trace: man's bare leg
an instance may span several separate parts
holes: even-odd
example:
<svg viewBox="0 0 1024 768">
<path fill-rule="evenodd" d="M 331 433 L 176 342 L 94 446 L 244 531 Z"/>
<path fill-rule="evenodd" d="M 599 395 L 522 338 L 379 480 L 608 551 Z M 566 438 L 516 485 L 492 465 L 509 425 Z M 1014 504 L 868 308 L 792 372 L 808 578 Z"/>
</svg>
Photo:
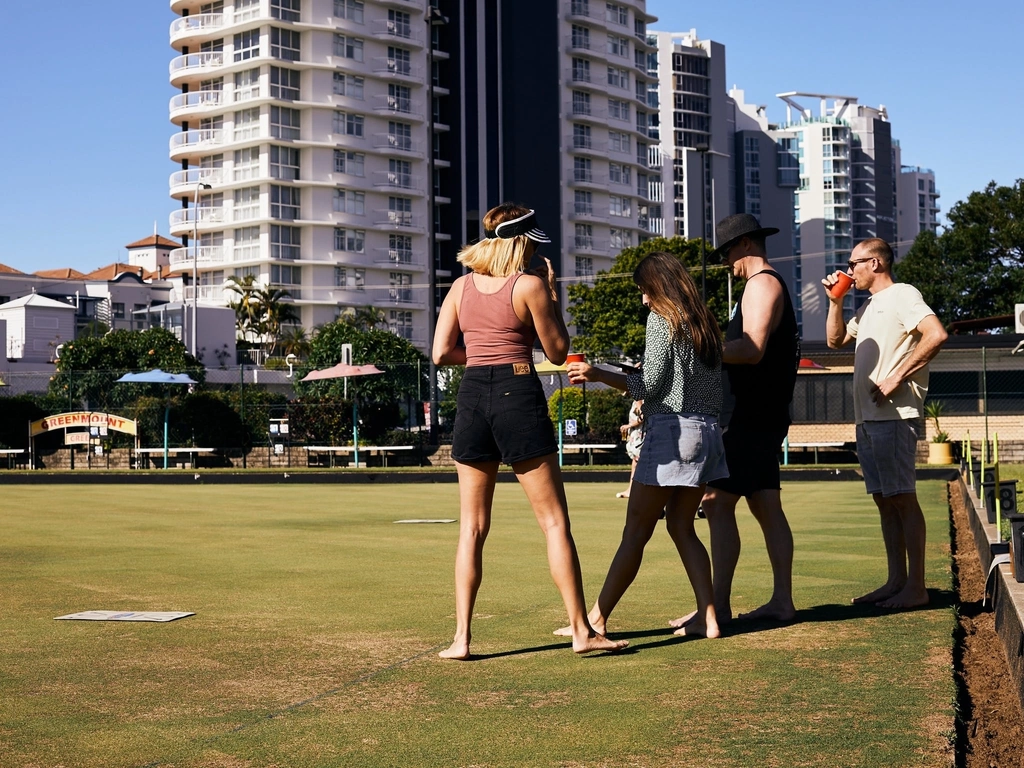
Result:
<svg viewBox="0 0 1024 768">
<path fill-rule="evenodd" d="M 926 523 L 915 492 L 895 496 L 890 499 L 898 513 L 907 555 L 907 579 L 902 589 L 892 596 L 877 602 L 880 607 L 902 609 L 925 605 L 930 601 L 925 585 L 924 567 L 926 540 Z"/>
<path fill-rule="evenodd" d="M 456 631 L 452 646 L 438 654 L 442 659 L 465 660 L 470 657 L 471 623 L 475 602 L 482 579 L 482 552 L 489 529 L 495 482 L 499 464 L 495 462 L 465 464 L 456 462 L 459 479 L 460 507 L 460 531 L 456 557 L 455 579 L 456 595 Z"/>
<path fill-rule="evenodd" d="M 711 557 L 713 576 L 714 602 L 718 625 L 726 624 L 732 619 L 731 602 L 731 587 L 741 548 L 735 510 L 740 497 L 722 490 L 708 487 L 701 504 L 707 517 L 711 539 Z M 696 611 L 669 622 L 672 628 L 682 628 L 695 617 Z"/>
<path fill-rule="evenodd" d="M 680 555 L 695 595 L 697 610 L 689 622 L 676 630 L 675 634 L 716 638 L 720 636 L 720 628 L 717 620 L 710 560 L 707 551 L 694 530 L 694 520 L 704 494 L 704 487 L 694 488 L 683 487 L 676 490 L 666 508 L 666 525 Z"/>
<path fill-rule="evenodd" d="M 625 524 L 620 544 L 611 564 L 599 597 L 588 616 L 591 626 L 602 635 L 606 632 L 607 620 L 613 610 L 638 573 L 642 560 L 644 548 L 654 532 L 662 510 L 675 489 L 645 485 L 634 481 L 631 487 Z M 555 630 L 554 635 L 567 636 L 570 627 Z"/>
<path fill-rule="evenodd" d="M 887 558 L 887 582 L 880 587 L 864 595 L 853 598 L 852 604 L 873 603 L 888 600 L 901 592 L 907 583 L 907 548 L 898 504 L 897 497 L 883 497 L 879 492 L 872 496 L 880 515 L 881 530 Z"/>
<path fill-rule="evenodd" d="M 777 489 L 764 489 L 746 498 L 750 509 L 762 530 L 773 573 L 773 593 L 769 602 L 753 611 L 739 615 L 741 619 L 789 621 L 795 617 L 796 613 L 792 597 L 792 568 L 794 547 L 792 533 L 781 504 L 781 492 Z"/>
<path fill-rule="evenodd" d="M 546 538 L 550 573 L 561 595 L 569 617 L 573 649 L 577 653 L 618 650 L 628 645 L 627 641 L 611 641 L 603 635 L 603 626 L 598 633 L 587 619 L 580 564 L 571 532 L 564 487 L 555 454 L 515 463 L 513 469 L 534 511 L 537 520 Z"/>
</svg>

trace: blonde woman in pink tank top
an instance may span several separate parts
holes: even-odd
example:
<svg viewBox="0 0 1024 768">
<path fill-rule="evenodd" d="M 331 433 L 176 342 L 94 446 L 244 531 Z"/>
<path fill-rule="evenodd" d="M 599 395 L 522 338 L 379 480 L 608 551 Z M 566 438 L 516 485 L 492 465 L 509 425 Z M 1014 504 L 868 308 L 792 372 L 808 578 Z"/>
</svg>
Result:
<svg viewBox="0 0 1024 768">
<path fill-rule="evenodd" d="M 625 648 L 626 642 L 612 642 L 592 628 L 587 617 L 579 560 L 570 529 L 566 497 L 557 458 L 557 447 L 543 392 L 532 362 L 534 341 L 539 340 L 549 360 L 559 365 L 565 360 L 570 340 L 558 305 L 555 277 L 549 260 L 536 274 L 525 271 L 538 243 L 551 242 L 536 225 L 534 211 L 508 202 L 487 212 L 483 220 L 485 239 L 463 248 L 457 259 L 471 271 L 455 281 L 438 314 L 431 354 L 436 365 L 466 365 L 458 396 L 452 451 L 458 471 L 460 491 L 460 531 L 455 570 L 456 630 L 452 646 L 439 654 L 442 658 L 465 660 L 470 659 L 471 620 L 482 577 L 482 552 L 490 524 L 495 483 L 500 463 L 510 464 L 527 496 L 547 541 L 549 568 L 569 615 L 573 650 L 577 653 Z"/>
</svg>

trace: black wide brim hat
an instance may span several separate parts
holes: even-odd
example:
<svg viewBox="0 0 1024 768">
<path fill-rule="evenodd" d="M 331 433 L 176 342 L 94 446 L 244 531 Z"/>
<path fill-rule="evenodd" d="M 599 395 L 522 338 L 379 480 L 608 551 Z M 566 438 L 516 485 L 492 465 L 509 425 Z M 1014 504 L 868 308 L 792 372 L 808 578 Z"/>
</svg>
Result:
<svg viewBox="0 0 1024 768">
<path fill-rule="evenodd" d="M 716 224 L 716 240 L 719 244 L 709 256 L 710 261 L 721 261 L 728 250 L 744 237 L 765 237 L 776 234 L 781 230 L 777 228 L 769 227 L 761 227 L 757 218 L 750 214 L 742 213 L 728 216 Z"/>
</svg>

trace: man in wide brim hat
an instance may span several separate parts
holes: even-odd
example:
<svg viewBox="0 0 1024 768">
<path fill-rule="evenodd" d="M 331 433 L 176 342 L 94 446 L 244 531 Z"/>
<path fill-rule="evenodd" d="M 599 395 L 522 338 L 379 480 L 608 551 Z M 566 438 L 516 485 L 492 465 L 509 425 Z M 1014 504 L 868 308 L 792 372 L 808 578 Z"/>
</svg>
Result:
<svg viewBox="0 0 1024 768">
<path fill-rule="evenodd" d="M 773 227 L 761 227 L 757 218 L 750 214 L 741 213 L 729 216 L 721 220 L 716 226 L 716 240 L 719 244 L 711 254 L 709 258 L 710 261 L 725 261 L 728 251 L 745 237 L 752 238 L 763 244 L 765 237 L 776 234 L 781 230 Z"/>
<path fill-rule="evenodd" d="M 733 275 L 746 281 L 740 301 L 727 327 L 723 349 L 723 372 L 727 376 L 733 407 L 723 438 L 730 477 L 708 483 L 702 506 L 709 522 L 713 571 L 714 600 L 719 622 L 732 619 L 731 586 L 741 547 L 736 520 L 736 504 L 744 497 L 764 535 L 774 576 L 774 588 L 770 601 L 742 618 L 789 621 L 796 615 L 792 597 L 793 538 L 782 505 L 778 454 L 791 422 L 789 413 L 799 357 L 799 338 L 794 307 L 784 280 L 767 261 L 765 239 L 780 230 L 761 226 L 757 218 L 742 212 L 725 218 L 716 225 L 717 247 L 711 256 L 728 264 Z M 689 616 L 672 623 L 676 626 L 684 625 Z"/>
</svg>

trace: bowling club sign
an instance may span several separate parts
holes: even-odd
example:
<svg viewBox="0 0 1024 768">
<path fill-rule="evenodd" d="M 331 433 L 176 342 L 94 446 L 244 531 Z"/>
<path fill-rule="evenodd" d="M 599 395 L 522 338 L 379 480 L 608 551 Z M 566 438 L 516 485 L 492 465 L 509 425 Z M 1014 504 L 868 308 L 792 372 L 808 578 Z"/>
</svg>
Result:
<svg viewBox="0 0 1024 768">
<path fill-rule="evenodd" d="M 71 412 L 54 415 L 29 423 L 30 438 L 53 430 L 75 428 L 87 428 L 91 431 L 96 427 L 98 434 L 104 434 L 108 430 L 113 430 L 137 436 L 137 423 L 133 420 L 106 413 L 84 411 L 86 412 Z"/>
</svg>

